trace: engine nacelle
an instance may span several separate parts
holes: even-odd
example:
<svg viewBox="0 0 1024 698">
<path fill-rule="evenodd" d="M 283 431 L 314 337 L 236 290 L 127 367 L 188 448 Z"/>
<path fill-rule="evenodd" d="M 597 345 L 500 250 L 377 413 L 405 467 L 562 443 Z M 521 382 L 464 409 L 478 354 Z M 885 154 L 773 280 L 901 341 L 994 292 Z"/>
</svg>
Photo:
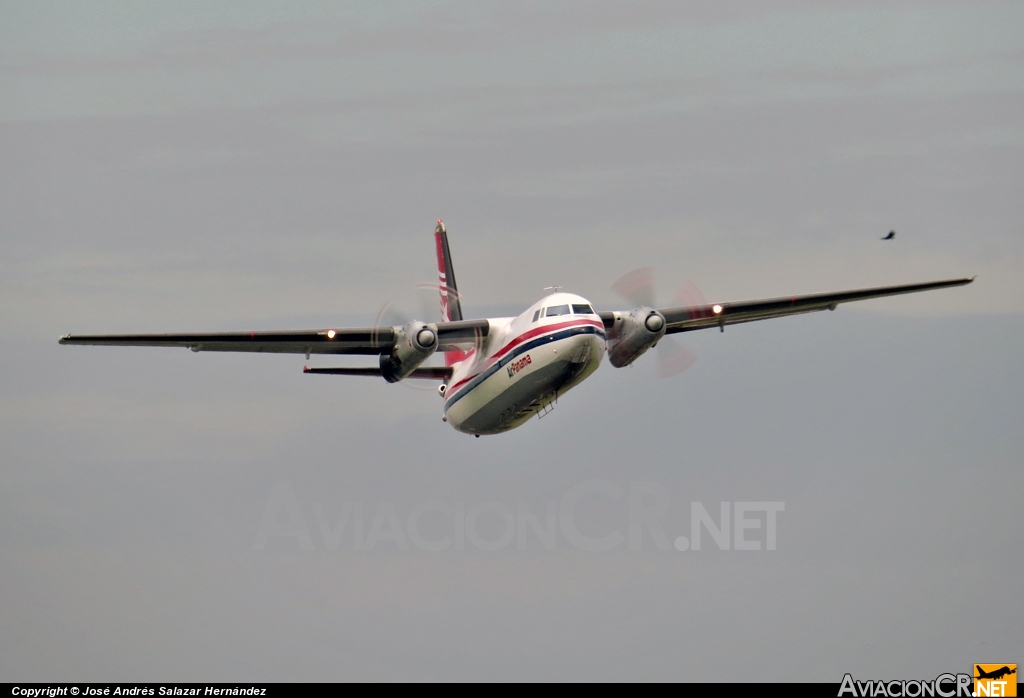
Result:
<svg viewBox="0 0 1024 698">
<path fill-rule="evenodd" d="M 393 328 L 396 340 L 391 355 L 380 355 L 380 366 L 384 379 L 392 383 L 401 381 L 425 361 L 438 349 L 437 326 L 417 321 L 413 321 L 404 326 Z"/>
<path fill-rule="evenodd" d="M 615 322 L 610 330 L 607 344 L 610 364 L 618 368 L 628 366 L 655 344 L 664 336 L 666 329 L 666 321 L 663 315 L 652 308 L 644 306 L 627 313 L 614 313 Z"/>
</svg>

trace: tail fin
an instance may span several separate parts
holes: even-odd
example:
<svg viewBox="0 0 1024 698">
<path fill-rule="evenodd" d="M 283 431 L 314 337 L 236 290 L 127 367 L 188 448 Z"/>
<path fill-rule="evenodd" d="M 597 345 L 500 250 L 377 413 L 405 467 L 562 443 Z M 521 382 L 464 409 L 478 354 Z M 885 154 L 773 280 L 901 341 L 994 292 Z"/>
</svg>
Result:
<svg viewBox="0 0 1024 698">
<path fill-rule="evenodd" d="M 435 231 L 436 252 L 438 265 L 440 301 L 441 312 L 443 321 L 461 321 L 463 317 L 453 269 L 446 231 L 443 221 L 439 219 Z M 465 359 L 470 352 L 459 350 L 447 350 L 445 354 L 445 364 L 450 366 Z"/>
<path fill-rule="evenodd" d="M 446 230 L 443 222 L 439 218 L 435 231 L 436 250 L 438 266 L 440 301 L 443 321 L 459 321 L 463 319 L 456 282 L 452 265 Z"/>
</svg>

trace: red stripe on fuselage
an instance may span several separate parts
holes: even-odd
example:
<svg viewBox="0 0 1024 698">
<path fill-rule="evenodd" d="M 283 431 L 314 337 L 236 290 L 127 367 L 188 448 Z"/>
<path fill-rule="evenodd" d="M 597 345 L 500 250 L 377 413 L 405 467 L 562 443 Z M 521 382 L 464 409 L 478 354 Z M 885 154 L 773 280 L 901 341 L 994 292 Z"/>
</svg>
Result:
<svg viewBox="0 0 1024 698">
<path fill-rule="evenodd" d="M 497 352 L 488 358 L 485 364 L 476 373 L 461 380 L 446 390 L 446 397 L 452 396 L 457 389 L 486 370 L 503 356 L 520 344 L 543 334 L 551 333 L 571 327 L 590 325 L 604 330 L 603 322 L 586 319 L 565 322 L 534 328 L 518 336 L 509 342 Z"/>
</svg>

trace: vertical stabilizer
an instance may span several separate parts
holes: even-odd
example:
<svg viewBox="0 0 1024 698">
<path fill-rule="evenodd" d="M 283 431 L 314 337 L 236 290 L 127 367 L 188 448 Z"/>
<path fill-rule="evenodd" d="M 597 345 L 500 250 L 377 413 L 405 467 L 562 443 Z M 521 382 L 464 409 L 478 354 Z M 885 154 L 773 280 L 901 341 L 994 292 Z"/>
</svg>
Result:
<svg viewBox="0 0 1024 698">
<path fill-rule="evenodd" d="M 443 221 L 439 219 L 435 231 L 435 238 L 439 280 L 440 307 L 443 321 L 459 321 L 463 319 L 462 311 L 452 264 L 446 230 Z M 459 350 L 445 351 L 445 364 L 450 366 L 465 359 L 470 352 Z"/>
<path fill-rule="evenodd" d="M 446 231 L 443 221 L 439 219 L 435 231 L 435 237 L 439 279 L 439 288 L 442 317 L 443 321 L 459 321 L 463 319 Z"/>
</svg>

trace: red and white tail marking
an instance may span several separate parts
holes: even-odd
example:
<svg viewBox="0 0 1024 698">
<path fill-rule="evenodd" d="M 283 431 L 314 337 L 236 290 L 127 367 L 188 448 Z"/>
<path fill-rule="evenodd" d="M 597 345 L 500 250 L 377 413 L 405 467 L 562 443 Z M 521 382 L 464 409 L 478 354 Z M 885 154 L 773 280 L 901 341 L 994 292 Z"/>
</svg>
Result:
<svg viewBox="0 0 1024 698">
<path fill-rule="evenodd" d="M 443 235 L 446 233 L 442 219 L 438 219 L 437 225 L 435 229 L 435 242 L 439 282 L 440 308 L 443 321 L 452 321 L 448 292 L 445 259 L 444 242 Z"/>
<path fill-rule="evenodd" d="M 446 230 L 442 220 L 439 218 L 435 230 L 435 243 L 439 277 L 438 285 L 442 320 L 447 322 L 454 321 L 459 321 L 463 319 L 447 238 Z M 465 359 L 473 351 L 449 350 L 445 352 L 446 365 L 451 365 Z"/>
</svg>

